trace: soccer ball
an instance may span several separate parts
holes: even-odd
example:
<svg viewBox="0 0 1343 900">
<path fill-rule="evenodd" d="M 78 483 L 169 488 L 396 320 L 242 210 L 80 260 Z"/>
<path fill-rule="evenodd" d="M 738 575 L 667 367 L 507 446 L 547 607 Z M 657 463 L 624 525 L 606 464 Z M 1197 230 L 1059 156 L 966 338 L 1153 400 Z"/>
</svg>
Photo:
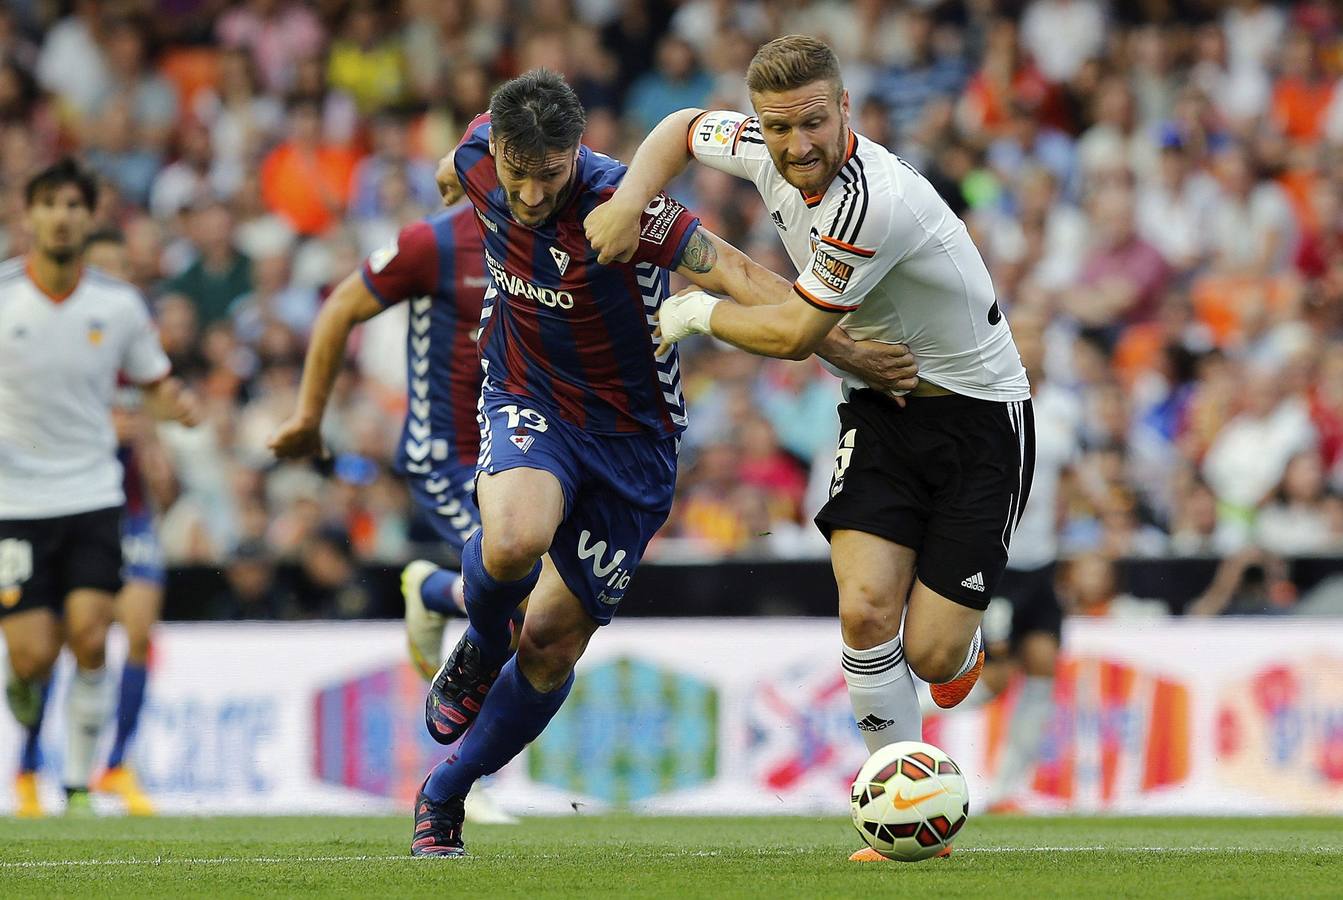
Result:
<svg viewBox="0 0 1343 900">
<path fill-rule="evenodd" d="M 928 858 L 943 850 L 964 825 L 969 813 L 969 795 L 966 780 L 959 768 L 941 749 L 925 743 L 905 740 L 877 749 L 860 769 L 852 787 L 852 817 L 855 826 L 869 846 L 888 858 L 901 861 L 916 861 Z"/>
</svg>

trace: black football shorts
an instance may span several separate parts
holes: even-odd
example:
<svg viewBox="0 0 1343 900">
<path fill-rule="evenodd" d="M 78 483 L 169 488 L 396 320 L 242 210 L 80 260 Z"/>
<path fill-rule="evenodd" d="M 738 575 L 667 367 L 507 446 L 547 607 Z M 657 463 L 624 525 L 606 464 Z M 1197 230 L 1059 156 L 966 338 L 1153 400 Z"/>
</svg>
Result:
<svg viewBox="0 0 1343 900">
<path fill-rule="evenodd" d="M 916 550 L 918 579 L 937 593 L 970 608 L 985 610 L 1005 569 L 1011 538 L 1028 497 L 1034 465 L 1034 422 L 1030 401 L 994 402 L 957 395 L 909 398 L 903 408 L 885 394 L 868 389 L 855 391 L 840 407 L 840 439 L 829 499 L 815 519 L 827 539 L 835 530 L 849 529 L 868 533 Z"/>
</svg>

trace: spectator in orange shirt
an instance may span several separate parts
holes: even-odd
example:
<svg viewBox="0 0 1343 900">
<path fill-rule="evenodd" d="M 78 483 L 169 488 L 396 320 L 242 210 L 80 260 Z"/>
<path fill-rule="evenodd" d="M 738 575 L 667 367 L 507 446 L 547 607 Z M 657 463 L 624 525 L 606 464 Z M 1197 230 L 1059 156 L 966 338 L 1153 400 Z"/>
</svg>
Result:
<svg viewBox="0 0 1343 900">
<path fill-rule="evenodd" d="M 325 143 L 322 138 L 321 111 L 316 99 L 304 97 L 291 102 L 288 114 L 289 138 L 266 157 L 260 172 L 262 196 L 267 207 L 285 219 L 302 236 L 320 235 L 339 219 L 348 201 L 352 173 L 357 159 L 355 154 L 346 148 Z"/>
<path fill-rule="evenodd" d="M 1333 98 L 1336 83 L 1325 75 L 1320 60 L 1319 48 L 1316 41 L 1308 31 L 1296 30 L 1290 34 L 1282 54 L 1282 72 L 1273 89 L 1272 112 L 1275 123 L 1290 140 L 1307 143 L 1317 141 L 1322 133 L 1325 117 Z"/>
</svg>

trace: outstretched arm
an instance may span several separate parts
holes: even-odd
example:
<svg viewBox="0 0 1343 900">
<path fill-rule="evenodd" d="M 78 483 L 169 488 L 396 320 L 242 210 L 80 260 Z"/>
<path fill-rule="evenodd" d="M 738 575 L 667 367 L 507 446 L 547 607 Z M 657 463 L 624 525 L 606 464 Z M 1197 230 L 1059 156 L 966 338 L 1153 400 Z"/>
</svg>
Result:
<svg viewBox="0 0 1343 900">
<path fill-rule="evenodd" d="M 304 364 L 297 409 L 277 430 L 267 444 L 278 458 L 292 458 L 315 455 L 321 451 L 320 426 L 335 378 L 340 369 L 349 335 L 355 325 L 371 318 L 384 308 L 365 284 L 361 271 L 355 271 L 340 283 L 323 305 L 315 322 Z"/>
<path fill-rule="evenodd" d="M 667 115 L 640 144 L 617 189 L 608 201 L 594 209 L 583 222 L 590 245 L 598 252 L 598 262 L 604 265 L 631 260 L 638 246 L 640 231 L 640 214 L 658 193 L 684 170 L 692 158 L 687 144 L 686 135 L 691 124 L 702 111 L 698 109 L 684 109 Z"/>
<path fill-rule="evenodd" d="M 757 263 L 701 225 L 691 236 L 676 271 L 703 290 L 731 297 L 738 311 L 720 311 L 726 331 L 720 333 L 716 319 L 712 334 L 745 350 L 762 355 L 801 359 L 814 353 L 837 367 L 856 375 L 875 388 L 887 391 L 911 391 L 917 384 L 917 364 L 906 346 L 864 341 L 855 343 L 837 324 L 839 316 L 831 312 L 820 310 L 801 300 L 787 280 Z M 759 307 L 775 307 L 750 313 L 747 322 L 759 323 L 754 327 L 736 325 L 736 312 Z M 666 306 L 682 302 L 680 297 L 668 299 Z"/>
</svg>

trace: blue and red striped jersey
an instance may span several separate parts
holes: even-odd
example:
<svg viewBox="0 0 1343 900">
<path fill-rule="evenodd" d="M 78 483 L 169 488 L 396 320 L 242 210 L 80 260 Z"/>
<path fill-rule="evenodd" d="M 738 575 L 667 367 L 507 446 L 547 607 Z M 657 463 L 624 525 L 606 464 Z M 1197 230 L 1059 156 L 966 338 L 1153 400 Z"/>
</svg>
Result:
<svg viewBox="0 0 1343 900">
<path fill-rule="evenodd" d="M 550 221 L 534 229 L 513 219 L 489 149 L 490 116 L 484 114 L 472 122 L 454 157 L 457 175 L 476 211 L 492 285 L 482 312 L 481 352 L 488 386 L 526 397 L 575 425 L 593 434 L 678 434 L 687 424 L 676 350 L 660 360 L 654 357 L 654 316 L 668 290 L 668 269 L 675 267 L 699 220 L 670 196 L 659 194 L 644 212 L 639 250 L 629 263 L 601 266 L 585 237 L 583 222 L 589 212 L 612 195 L 625 172 L 624 164 L 582 146 L 570 195 Z"/>
<path fill-rule="evenodd" d="M 404 227 L 393 244 L 372 253 L 361 268 L 366 286 L 384 306 L 409 300 L 409 324 L 407 334 L 408 408 L 396 464 L 398 471 L 424 475 L 440 464 L 475 464 L 479 443 L 476 410 L 482 376 L 476 339 L 483 299 L 488 283 L 481 239 L 471 204 L 462 203 Z"/>
</svg>

